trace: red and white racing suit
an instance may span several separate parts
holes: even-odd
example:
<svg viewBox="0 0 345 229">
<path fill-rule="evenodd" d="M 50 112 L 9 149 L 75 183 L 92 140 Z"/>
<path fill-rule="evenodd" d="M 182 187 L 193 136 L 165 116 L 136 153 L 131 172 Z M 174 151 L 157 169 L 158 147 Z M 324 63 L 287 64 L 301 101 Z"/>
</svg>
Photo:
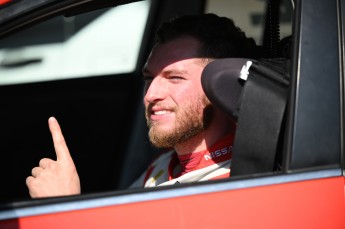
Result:
<svg viewBox="0 0 345 229">
<path fill-rule="evenodd" d="M 228 178 L 230 175 L 230 168 L 234 135 L 233 133 L 227 135 L 206 150 L 199 152 L 195 152 L 184 155 L 179 155 L 173 150 L 167 152 L 159 156 L 148 168 L 130 187 L 151 187 L 176 184 L 177 183 L 182 183 L 212 180 L 224 178 Z"/>
</svg>

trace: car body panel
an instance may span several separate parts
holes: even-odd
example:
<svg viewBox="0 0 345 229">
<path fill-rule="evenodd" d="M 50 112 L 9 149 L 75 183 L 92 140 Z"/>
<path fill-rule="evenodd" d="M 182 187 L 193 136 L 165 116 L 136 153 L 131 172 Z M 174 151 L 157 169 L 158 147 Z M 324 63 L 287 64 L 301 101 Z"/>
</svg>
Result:
<svg viewBox="0 0 345 229">
<path fill-rule="evenodd" d="M 69 228 L 134 228 L 139 226 L 143 228 L 226 228 L 232 227 L 239 228 L 327 228 L 345 228 L 345 221 L 344 176 L 333 177 L 261 186 L 250 188 L 241 188 L 233 190 L 220 191 L 176 197 L 134 202 L 122 204 L 120 203 L 103 207 L 99 207 L 61 212 L 50 214 L 42 214 L 38 216 L 29 216 L 1 222 L 0 225 L 6 228 Z"/>
</svg>

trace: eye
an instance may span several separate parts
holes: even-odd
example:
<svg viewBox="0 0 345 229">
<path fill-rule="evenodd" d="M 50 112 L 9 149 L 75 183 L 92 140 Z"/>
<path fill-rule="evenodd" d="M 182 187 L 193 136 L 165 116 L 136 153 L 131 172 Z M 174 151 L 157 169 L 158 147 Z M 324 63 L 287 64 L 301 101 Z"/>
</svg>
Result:
<svg viewBox="0 0 345 229">
<path fill-rule="evenodd" d="M 179 76 L 170 76 L 169 79 L 171 81 L 177 83 L 183 80 L 184 80 L 184 78 Z"/>
</svg>

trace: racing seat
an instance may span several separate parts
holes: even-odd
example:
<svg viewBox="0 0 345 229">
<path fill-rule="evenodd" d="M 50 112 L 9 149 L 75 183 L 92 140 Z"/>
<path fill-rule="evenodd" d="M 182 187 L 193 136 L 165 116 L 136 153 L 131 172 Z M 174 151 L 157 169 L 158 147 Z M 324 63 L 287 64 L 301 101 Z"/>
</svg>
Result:
<svg viewBox="0 0 345 229">
<path fill-rule="evenodd" d="M 271 172 L 280 169 L 281 163 L 282 130 L 284 127 L 284 117 L 287 100 L 289 81 L 289 77 L 286 70 L 288 62 L 284 59 L 255 60 L 234 58 L 216 60 L 207 65 L 203 72 L 201 77 L 202 85 L 206 95 L 213 104 L 221 109 L 230 116 L 237 120 L 237 127 L 233 150 L 231 170 L 231 177 L 243 175 Z"/>
</svg>

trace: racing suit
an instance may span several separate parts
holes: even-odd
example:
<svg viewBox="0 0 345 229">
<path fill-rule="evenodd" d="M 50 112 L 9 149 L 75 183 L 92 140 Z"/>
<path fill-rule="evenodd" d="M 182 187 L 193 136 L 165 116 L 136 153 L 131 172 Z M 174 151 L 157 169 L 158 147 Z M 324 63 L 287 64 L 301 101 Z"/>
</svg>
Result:
<svg viewBox="0 0 345 229">
<path fill-rule="evenodd" d="M 230 168 L 234 135 L 234 133 L 230 133 L 205 150 L 184 155 L 179 155 L 173 150 L 167 152 L 160 155 L 136 181 L 130 187 L 151 187 L 176 184 L 182 183 L 212 180 L 230 177 Z"/>
</svg>

